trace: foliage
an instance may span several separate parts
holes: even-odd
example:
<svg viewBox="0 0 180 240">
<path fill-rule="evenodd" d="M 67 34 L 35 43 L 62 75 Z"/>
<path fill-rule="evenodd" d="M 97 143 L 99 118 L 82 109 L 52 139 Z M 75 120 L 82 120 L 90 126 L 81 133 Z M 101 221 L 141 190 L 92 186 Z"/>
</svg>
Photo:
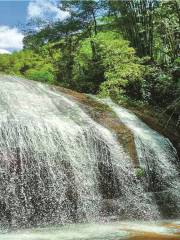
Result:
<svg viewBox="0 0 180 240">
<path fill-rule="evenodd" d="M 179 41 L 180 31 L 179 33 L 180 25 L 180 12 L 179 5 L 177 1 L 173 0 L 173 1 L 161 1 L 159 7 L 155 9 L 154 14 L 154 33 L 155 31 L 154 38 L 154 57 L 158 63 L 162 64 L 166 64 L 173 63 L 178 56 L 179 46 Z"/>
<path fill-rule="evenodd" d="M 103 1 L 90 0 L 86 1 L 82 0 L 73 0 L 65 1 L 67 0 L 62 0 L 61 2 L 61 6 L 62 10 L 65 10 L 70 12 L 71 13 L 71 17 L 75 19 L 78 19 L 81 24 L 81 29 L 83 29 L 86 33 L 87 31 L 88 36 L 90 36 L 94 34 L 96 35 L 98 30 L 97 27 L 97 18 L 102 10 L 103 5 L 102 3 Z"/>
<path fill-rule="evenodd" d="M 123 39 L 119 33 L 110 31 L 101 32 L 80 42 L 79 48 L 75 56 L 75 64 L 73 70 L 73 77 L 74 83 L 78 85 L 78 90 L 88 91 L 93 92 L 100 90 L 100 95 L 108 95 L 112 97 L 117 98 L 122 94 L 126 93 L 132 96 L 131 89 L 134 88 L 134 92 L 133 93 L 134 97 L 140 96 L 141 89 L 140 84 L 142 79 L 143 67 L 137 63 L 139 58 L 135 57 L 135 52 L 133 48 L 129 47 L 129 42 Z"/>
<path fill-rule="evenodd" d="M 123 39 L 118 33 L 114 32 L 108 33 L 100 33 L 97 37 L 97 42 L 101 53 L 102 61 L 105 70 L 104 72 L 105 78 L 105 82 L 101 84 L 100 90 L 102 95 L 109 95 L 116 99 L 123 94 L 124 94 L 133 98 L 139 98 L 141 94 L 141 85 L 143 70 L 143 66 L 138 63 L 138 59 L 135 55 L 135 50 L 131 47 L 129 47 L 129 42 Z"/>
<path fill-rule="evenodd" d="M 141 178 L 145 176 L 145 170 L 139 167 L 139 168 L 134 169 L 136 170 L 135 173 L 138 178 Z"/>
<path fill-rule="evenodd" d="M 40 31 L 30 30 L 24 39 L 24 50 L 8 55 L 6 54 L 0 55 L 0 71 L 10 74 L 14 74 L 24 76 L 31 79 L 51 83 L 57 83 L 65 87 L 71 88 L 81 92 L 92 93 L 98 93 L 103 96 L 110 96 L 116 101 L 120 101 L 142 102 L 160 107 L 166 110 L 171 114 L 179 115 L 180 103 L 180 61 L 178 57 L 179 51 L 179 27 L 180 21 L 178 1 L 174 0 L 161 1 L 157 0 L 144 0 L 122 1 L 89 0 L 85 1 L 81 0 L 69 1 L 61 1 L 59 7 L 63 10 L 69 11 L 69 17 L 62 21 L 42 26 Z"/>
<path fill-rule="evenodd" d="M 54 69 L 52 64 L 49 61 L 49 59 L 44 59 L 45 55 L 42 54 L 42 56 L 36 53 L 31 50 L 23 50 L 25 51 L 16 52 L 10 55 L 9 54 L 5 54 L 1 55 L 0 60 L 0 71 L 4 72 L 8 74 L 13 74 L 27 77 L 28 78 L 40 81 L 46 82 L 53 83 L 55 79 Z"/>
<path fill-rule="evenodd" d="M 122 32 L 124 37 L 131 41 L 132 46 L 136 49 L 137 52 L 140 57 L 147 56 L 153 57 L 153 40 L 154 34 L 153 30 L 154 24 L 153 20 L 154 14 L 154 10 L 158 4 L 159 1 L 155 0 L 146 0 L 124 1 L 118 1 L 108 0 L 110 9 L 112 15 L 115 15 L 115 23 L 118 29 Z"/>
<path fill-rule="evenodd" d="M 99 90 L 99 86 L 104 80 L 104 71 L 101 59 L 100 52 L 98 51 L 96 37 L 90 37 L 83 40 L 79 43 L 79 47 L 76 52 L 75 57 L 75 63 L 73 69 L 73 77 L 74 85 L 75 89 L 79 90 L 79 91 L 95 93 Z"/>
<path fill-rule="evenodd" d="M 36 81 L 38 81 L 50 83 L 54 83 L 54 78 L 53 74 L 47 71 L 40 70 L 30 69 L 31 70 L 27 70 L 25 75 L 28 79 L 32 79 Z"/>
</svg>

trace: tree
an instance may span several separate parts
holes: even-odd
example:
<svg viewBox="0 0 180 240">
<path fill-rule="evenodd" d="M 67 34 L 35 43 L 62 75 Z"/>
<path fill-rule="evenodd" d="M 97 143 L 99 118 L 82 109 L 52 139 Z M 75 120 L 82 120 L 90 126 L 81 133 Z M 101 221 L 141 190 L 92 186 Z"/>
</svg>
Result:
<svg viewBox="0 0 180 240">
<path fill-rule="evenodd" d="M 86 1 L 82 0 L 76 0 L 64 1 L 64 0 L 60 2 L 61 6 L 60 4 L 62 10 L 65 10 L 70 12 L 72 18 L 77 19 L 78 19 L 81 24 L 82 28 L 81 30 L 82 30 L 88 33 L 90 37 L 93 33 L 94 34 L 96 35 L 98 31 L 97 18 L 100 14 L 100 12 L 102 9 L 102 1 L 90 0 Z"/>
<path fill-rule="evenodd" d="M 101 84 L 100 89 L 100 93 L 103 95 L 110 96 L 117 100 L 121 98 L 126 95 L 132 98 L 138 99 L 142 97 L 142 86 L 144 67 L 139 63 L 139 59 L 136 57 L 134 48 L 130 47 L 128 41 L 123 39 L 119 33 L 113 32 L 108 32 L 106 33 L 101 33 L 97 36 L 97 40 L 98 44 L 101 54 L 102 62 L 105 70 L 104 73 L 105 77 L 105 81 Z"/>
<path fill-rule="evenodd" d="M 149 56 L 153 59 L 153 49 L 154 27 L 154 9 L 158 6 L 159 0 L 144 0 L 122 1 L 118 1 L 108 0 L 110 10 L 115 16 L 115 22 L 118 29 L 122 32 L 123 36 L 131 42 L 132 46 L 136 49 L 137 53 L 140 57 Z"/>
<path fill-rule="evenodd" d="M 129 47 L 129 42 L 123 39 L 119 33 L 110 31 L 101 32 L 94 36 L 82 41 L 78 50 L 76 54 L 75 60 L 74 71 L 74 80 L 78 85 L 80 91 L 80 87 L 83 86 L 83 91 L 87 91 L 96 92 L 100 91 L 101 95 L 108 95 L 117 99 L 118 98 L 122 97 L 123 94 L 128 94 L 132 97 L 139 98 L 141 95 L 141 86 L 143 67 L 138 63 L 138 59 L 135 55 L 135 50 L 131 47 Z M 94 54 L 91 45 L 92 40 L 94 43 L 95 48 L 94 50 L 96 53 L 96 57 L 94 60 Z"/>
<path fill-rule="evenodd" d="M 154 57 L 158 63 L 163 64 L 167 64 L 166 65 L 174 62 L 178 56 L 179 54 L 179 44 L 180 30 L 179 32 L 180 26 L 180 10 L 178 2 L 174 0 L 170 0 L 172 1 L 166 1 L 160 2 L 160 4 L 158 8 L 156 8 L 154 15 L 155 15 L 154 20 L 154 52 Z"/>
</svg>

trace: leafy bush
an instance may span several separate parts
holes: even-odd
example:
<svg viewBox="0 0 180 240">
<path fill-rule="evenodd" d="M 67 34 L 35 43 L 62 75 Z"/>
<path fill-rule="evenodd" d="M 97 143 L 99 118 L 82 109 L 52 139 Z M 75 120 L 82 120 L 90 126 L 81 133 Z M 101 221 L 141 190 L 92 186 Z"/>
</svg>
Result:
<svg viewBox="0 0 180 240">
<path fill-rule="evenodd" d="M 152 65 L 154 66 L 147 66 L 146 69 L 146 73 L 144 77 L 145 79 L 145 83 L 144 92 L 146 96 L 148 102 L 154 105 L 158 105 L 162 107 L 163 107 L 169 104 L 177 98 L 179 94 L 178 92 L 179 90 L 177 77 L 173 76 L 174 69 L 169 66 L 168 67 L 167 69 L 162 69 L 158 66 Z"/>
<path fill-rule="evenodd" d="M 94 92 L 98 91 L 101 95 L 106 96 L 110 96 L 116 99 L 120 98 L 124 95 L 130 96 L 136 99 L 140 99 L 142 94 L 141 87 L 143 79 L 142 77 L 144 68 L 138 61 L 140 60 L 135 56 L 135 50 L 129 46 L 129 42 L 123 39 L 119 33 L 111 31 L 107 31 L 105 32 L 101 32 L 96 35 L 81 41 L 80 45 L 74 59 L 73 78 L 74 83 L 78 86 L 78 90 L 82 90 L 86 92 Z"/>
<path fill-rule="evenodd" d="M 100 50 L 102 58 L 103 65 L 105 70 L 104 74 L 105 76 L 105 82 L 101 84 L 100 89 L 100 95 L 108 95 L 117 100 L 124 95 L 137 99 L 141 98 L 142 92 L 141 88 L 142 84 L 143 78 L 142 78 L 144 70 L 143 66 L 139 63 L 139 59 L 135 55 L 135 50 L 131 47 L 129 47 L 129 42 L 123 39 L 119 33 L 113 32 L 109 32 L 105 33 L 100 33 L 97 38 L 97 40 Z"/>
<path fill-rule="evenodd" d="M 49 83 L 53 83 L 55 80 L 55 69 L 53 65 L 50 61 L 50 57 L 47 57 L 47 51 L 45 52 L 46 49 L 43 46 L 41 53 L 42 54 L 35 53 L 34 51 L 30 50 L 24 50 L 17 52 L 12 53 L 14 54 L 4 54 L 0 55 L 0 71 L 4 72 L 8 74 L 13 74 L 17 75 L 24 76 L 27 78 L 35 80 Z"/>
<path fill-rule="evenodd" d="M 139 167 L 140 168 L 137 168 L 135 169 L 135 173 L 138 178 L 144 177 L 145 175 L 145 170 Z"/>
<path fill-rule="evenodd" d="M 74 61 L 73 72 L 73 87 L 77 90 L 84 92 L 88 92 L 95 93 L 99 90 L 99 86 L 104 80 L 104 71 L 102 63 L 100 54 L 98 51 L 96 42 L 96 38 L 92 37 L 81 41 L 78 49 L 75 55 Z"/>
<path fill-rule="evenodd" d="M 44 82 L 52 84 L 53 82 L 54 84 L 54 75 L 48 71 L 46 70 L 41 70 L 31 69 L 27 71 L 26 71 L 25 75 L 28 79 L 32 79 L 32 80 Z"/>
</svg>

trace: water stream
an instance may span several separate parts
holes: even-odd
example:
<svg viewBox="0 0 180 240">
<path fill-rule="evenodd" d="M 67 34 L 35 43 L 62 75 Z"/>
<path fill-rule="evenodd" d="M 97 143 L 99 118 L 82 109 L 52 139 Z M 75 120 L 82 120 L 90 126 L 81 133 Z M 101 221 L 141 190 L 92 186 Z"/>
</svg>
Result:
<svg viewBox="0 0 180 240">
<path fill-rule="evenodd" d="M 2 234 L 0 232 L 0 239 L 3 240 L 176 240 L 180 239 L 180 222 L 176 221 L 171 222 L 167 221 L 161 222 L 127 222 L 122 222 L 98 223 L 74 224 L 68 224 L 64 226 L 57 226 L 42 228 L 35 228 L 20 230 L 9 232 Z"/>
</svg>

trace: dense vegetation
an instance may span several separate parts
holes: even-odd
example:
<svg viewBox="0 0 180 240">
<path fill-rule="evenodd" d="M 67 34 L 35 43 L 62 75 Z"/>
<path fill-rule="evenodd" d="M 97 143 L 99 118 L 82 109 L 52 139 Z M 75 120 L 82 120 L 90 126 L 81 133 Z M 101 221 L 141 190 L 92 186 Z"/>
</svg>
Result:
<svg viewBox="0 0 180 240">
<path fill-rule="evenodd" d="M 91 93 L 98 93 L 103 96 L 109 96 L 118 101 L 142 102 L 163 108 L 171 115 L 176 117 L 178 122 L 178 115 L 180 111 L 180 58 L 178 58 L 180 14 L 178 1 L 174 0 L 165 1 L 155 0 L 135 0 L 131 1 L 95 0 L 73 0 L 71 1 L 61 1 L 60 8 L 69 11 L 69 17 L 63 21 L 50 24 L 38 31 L 32 30 L 27 32 L 24 42 L 24 49 L 11 55 L 5 54 L 0 56 L 0 71 L 10 74 L 20 75 L 30 79 L 56 84 L 82 92 Z"/>
</svg>

